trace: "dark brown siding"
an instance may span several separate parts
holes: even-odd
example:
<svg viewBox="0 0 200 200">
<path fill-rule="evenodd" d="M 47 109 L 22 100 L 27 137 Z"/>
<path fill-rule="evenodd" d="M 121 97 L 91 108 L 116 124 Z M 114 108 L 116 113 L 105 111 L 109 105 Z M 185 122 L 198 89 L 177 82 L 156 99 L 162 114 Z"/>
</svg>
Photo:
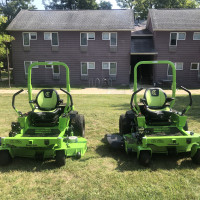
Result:
<svg viewBox="0 0 200 200">
<path fill-rule="evenodd" d="M 157 58 L 157 60 L 169 60 L 173 62 L 183 62 L 183 70 L 177 70 L 177 81 L 178 85 L 182 85 L 188 87 L 200 87 L 200 81 L 198 78 L 198 71 L 196 70 L 190 70 L 191 63 L 194 62 L 200 63 L 200 40 L 193 40 L 193 31 L 190 31 L 186 32 L 186 40 L 178 40 L 177 43 L 177 47 L 175 52 L 170 52 L 169 49 L 170 32 L 168 31 L 157 31 L 155 32 L 154 33 L 154 38 L 155 48 L 158 53 Z M 169 77 L 167 77 L 167 66 L 155 66 L 154 71 L 154 82 L 158 81 L 162 79 L 169 79 Z"/>
<path fill-rule="evenodd" d="M 116 80 L 112 82 L 114 85 L 129 84 L 130 58 L 131 32 L 127 31 L 122 32 L 117 32 L 117 52 L 110 52 L 110 41 L 102 40 L 102 32 L 95 32 L 95 40 L 88 40 L 88 52 L 80 52 L 80 32 L 59 32 L 59 49 L 57 52 L 51 50 L 51 41 L 44 40 L 44 32 L 37 32 L 37 40 L 30 40 L 30 51 L 26 52 L 23 47 L 22 32 L 12 32 L 11 34 L 15 37 L 15 41 L 12 42 L 12 53 L 14 72 L 14 80 L 17 85 L 24 84 L 26 83 L 25 77 L 24 66 L 24 61 L 60 61 L 65 63 L 69 66 L 70 72 L 71 85 L 88 85 L 88 80 L 81 80 L 81 62 L 95 62 L 95 68 L 93 71 L 92 69 L 88 70 L 88 77 L 89 79 L 93 78 L 94 80 L 97 78 L 101 79 L 104 78 L 108 78 L 109 74 L 108 70 L 102 70 L 102 62 L 117 62 L 117 75 Z M 65 70 L 61 68 L 61 76 L 60 80 L 53 80 L 52 69 L 45 69 L 39 66 L 39 69 L 33 69 L 33 83 L 37 84 L 50 85 L 59 85 L 65 83 Z"/>
</svg>

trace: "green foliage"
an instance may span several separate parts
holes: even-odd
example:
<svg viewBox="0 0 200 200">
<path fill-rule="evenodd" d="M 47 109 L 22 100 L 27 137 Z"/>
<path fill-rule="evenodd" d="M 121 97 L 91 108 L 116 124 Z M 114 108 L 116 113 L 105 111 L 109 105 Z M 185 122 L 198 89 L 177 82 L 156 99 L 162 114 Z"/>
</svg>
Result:
<svg viewBox="0 0 200 200">
<path fill-rule="evenodd" d="M 112 9 L 112 4 L 110 2 L 106 1 L 101 1 L 99 5 L 99 9 L 102 10 L 108 10 Z"/>
<path fill-rule="evenodd" d="M 34 5 L 33 5 L 30 3 L 34 1 L 32 0 L 5 0 L 7 1 L 2 1 L 0 4 L 0 9 L 3 15 L 7 17 L 8 18 L 8 22 L 10 22 L 16 15 L 18 13 L 20 9 L 36 9 Z"/>
<path fill-rule="evenodd" d="M 169 8 L 167 9 L 176 8 L 197 8 L 199 5 L 199 0 L 133 0 L 135 1 L 129 0 L 116 0 L 117 4 L 122 8 L 129 8 L 133 9 L 133 7 L 136 14 L 136 18 L 139 14 L 141 19 L 147 19 L 148 9 L 155 8 L 157 9 L 162 8 Z"/>
<path fill-rule="evenodd" d="M 134 1 L 136 0 L 116 0 L 118 6 L 122 8 L 129 8 L 133 9 L 134 7 Z"/>
<path fill-rule="evenodd" d="M 97 9 L 98 7 L 98 6 L 95 0 L 50 0 L 42 0 L 43 4 L 45 7 L 45 9 L 56 10 L 67 10 L 82 9 L 86 9 L 84 10 L 91 9 Z"/>
<path fill-rule="evenodd" d="M 1 27 L 7 22 L 7 17 L 1 16 L 0 17 L 0 30 L 1 28 L 0 37 L 0 54 L 1 60 L 6 57 L 6 44 L 10 43 L 13 39 L 14 41 L 14 37 L 11 36 L 3 32 Z"/>
</svg>

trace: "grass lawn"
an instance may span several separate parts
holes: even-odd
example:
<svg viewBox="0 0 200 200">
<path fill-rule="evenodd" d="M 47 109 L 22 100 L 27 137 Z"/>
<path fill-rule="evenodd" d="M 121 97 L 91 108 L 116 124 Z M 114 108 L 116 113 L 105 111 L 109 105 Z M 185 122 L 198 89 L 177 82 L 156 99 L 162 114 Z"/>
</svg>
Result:
<svg viewBox="0 0 200 200">
<path fill-rule="evenodd" d="M 183 157 L 182 155 L 170 157 L 162 155 L 155 155 L 149 168 L 142 167 L 138 163 L 135 155 L 128 156 L 123 152 L 111 150 L 107 144 L 103 140 L 105 134 L 118 132 L 118 123 L 119 115 L 129 109 L 130 95 L 73 95 L 74 99 L 75 109 L 85 115 L 86 123 L 86 137 L 88 140 L 88 150 L 85 155 L 79 160 L 68 158 L 65 167 L 57 168 L 52 160 L 43 162 L 37 162 L 34 160 L 22 158 L 15 158 L 12 164 L 6 167 L 0 167 L 0 197 L 2 200 L 15 199 L 84 199 L 90 200 L 103 199 L 121 199 L 171 199 L 200 199 L 200 166 L 193 164 L 189 156 Z M 10 130 L 11 122 L 16 120 L 17 116 L 11 106 L 12 95 L 8 94 L 0 94 L 0 124 L 1 136 L 7 136 Z M 200 95 L 193 96 L 194 105 L 188 114 L 188 119 L 189 129 L 200 133 Z M 19 110 L 26 111 L 30 110 L 27 99 L 27 95 L 18 95 L 16 105 Z M 177 109 L 183 109 L 188 100 L 185 96 L 178 96 L 176 106 Z"/>
</svg>

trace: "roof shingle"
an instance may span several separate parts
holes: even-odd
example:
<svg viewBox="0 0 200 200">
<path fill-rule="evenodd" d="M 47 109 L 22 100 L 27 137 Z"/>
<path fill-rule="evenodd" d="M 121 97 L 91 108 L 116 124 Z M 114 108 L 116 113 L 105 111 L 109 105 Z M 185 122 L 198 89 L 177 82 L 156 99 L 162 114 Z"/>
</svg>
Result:
<svg viewBox="0 0 200 200">
<path fill-rule="evenodd" d="M 200 29 L 200 9 L 150 9 L 149 11 L 150 17 L 152 21 L 152 26 L 154 31 L 157 30 L 175 30 L 173 31 L 179 30 L 177 31 L 183 30 L 187 31 L 188 30 L 195 30 L 199 31 Z"/>
<path fill-rule="evenodd" d="M 130 8 L 129 10 L 87 10 L 65 11 L 37 11 L 21 10 L 18 14 L 9 25 L 7 28 L 8 31 L 50 31 L 97 31 L 101 30 L 106 31 L 129 30 L 132 30 L 134 27 L 134 21 L 133 12 Z"/>
</svg>

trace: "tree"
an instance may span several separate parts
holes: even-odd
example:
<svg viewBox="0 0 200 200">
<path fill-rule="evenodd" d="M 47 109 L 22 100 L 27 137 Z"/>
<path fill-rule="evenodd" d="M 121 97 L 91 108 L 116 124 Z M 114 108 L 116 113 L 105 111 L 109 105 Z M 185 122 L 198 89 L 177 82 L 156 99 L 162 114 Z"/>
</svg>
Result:
<svg viewBox="0 0 200 200">
<path fill-rule="evenodd" d="M 10 86 L 10 75 L 9 71 L 10 73 L 9 58 L 9 46 L 12 40 L 14 40 L 14 37 L 11 36 L 5 33 L 1 27 L 0 36 L 0 56 L 1 60 L 0 65 L 0 72 L 1 70 L 1 69 L 4 65 L 2 61 L 6 61 L 4 60 L 7 59 L 7 66 L 8 72 L 9 88 Z M 0 17 L 0 27 L 7 22 L 7 17 L 1 16 Z"/>
<path fill-rule="evenodd" d="M 200 0 L 132 0 L 116 0 L 117 4 L 122 8 L 129 8 L 133 9 L 134 7 L 134 13 L 135 11 L 136 15 L 140 15 L 141 20 L 142 19 L 147 19 L 148 9 L 153 8 L 159 9 L 160 8 L 197 8 L 199 5 Z"/>
<path fill-rule="evenodd" d="M 102 10 L 108 10 L 112 9 L 112 4 L 109 2 L 105 1 L 101 1 L 99 5 L 99 9 Z"/>
<path fill-rule="evenodd" d="M 43 6 L 44 4 L 46 10 L 50 9 L 51 10 L 66 10 L 83 9 L 97 9 L 98 7 L 98 5 L 95 0 L 50 0 L 46 1 L 48 0 L 43 0 Z"/>
<path fill-rule="evenodd" d="M 134 7 L 134 0 L 116 0 L 118 6 L 122 8 L 129 8 L 133 9 Z"/>
<path fill-rule="evenodd" d="M 34 1 L 32 0 L 2 0 L 0 4 L 0 9 L 2 14 L 6 17 L 7 17 L 8 23 L 13 19 L 20 10 L 21 9 L 36 9 L 34 5 L 33 5 L 30 3 Z"/>
</svg>

